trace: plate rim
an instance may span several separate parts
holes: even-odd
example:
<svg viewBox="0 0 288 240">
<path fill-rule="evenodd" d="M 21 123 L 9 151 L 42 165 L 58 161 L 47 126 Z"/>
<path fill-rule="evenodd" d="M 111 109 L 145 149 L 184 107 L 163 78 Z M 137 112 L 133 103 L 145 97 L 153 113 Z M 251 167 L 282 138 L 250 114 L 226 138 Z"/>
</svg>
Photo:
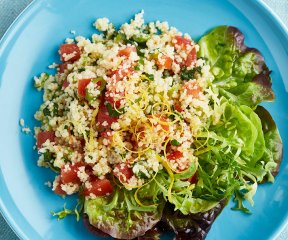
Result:
<svg viewBox="0 0 288 240">
<path fill-rule="evenodd" d="M 5 51 L 5 45 L 9 42 L 9 38 L 13 37 L 17 28 L 21 27 L 22 23 L 20 22 L 25 22 L 29 14 L 37 4 L 39 4 L 43 1 L 39 0 L 32 0 L 20 13 L 14 20 L 8 28 L 3 35 L 0 40 L 0 61 L 3 51 Z M 17 223 L 17 222 L 10 213 L 9 208 L 3 200 L 1 193 L 0 195 L 0 213 L 10 228 L 16 235 L 20 239 L 30 240 L 26 233 L 21 229 L 21 224 Z M 254 4 L 261 8 L 263 12 L 270 16 L 273 23 L 278 29 L 288 42 L 288 27 L 273 9 L 263 0 L 254 0 Z M 275 239 L 280 236 L 284 229 L 288 224 L 288 216 L 281 224 L 278 228 L 279 229 L 272 234 L 272 239 Z M 2 174 L 0 176 L 0 182 L 3 182 Z M 2 173 L 1 168 L 0 164 L 0 174 Z M 1 79 L 0 82 L 1 84 Z M 1 188 L 0 191 L 1 192 Z"/>
</svg>

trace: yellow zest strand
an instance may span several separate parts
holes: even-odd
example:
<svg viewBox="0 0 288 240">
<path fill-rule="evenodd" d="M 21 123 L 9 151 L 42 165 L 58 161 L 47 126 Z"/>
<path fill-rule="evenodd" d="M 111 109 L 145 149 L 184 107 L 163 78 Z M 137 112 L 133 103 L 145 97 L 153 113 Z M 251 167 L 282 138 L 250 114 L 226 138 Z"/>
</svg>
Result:
<svg viewBox="0 0 288 240">
<path fill-rule="evenodd" d="M 150 148 L 149 146 L 145 149 L 138 151 L 134 151 L 126 147 L 119 134 L 121 132 L 126 131 L 126 129 L 122 129 L 122 130 L 115 132 L 114 132 L 112 140 L 114 146 L 119 146 L 119 147 L 124 149 L 132 153 L 137 153 L 135 154 L 143 153 L 149 150 Z M 116 140 L 115 142 L 116 137 L 118 137 L 118 141 L 122 144 L 117 144 Z"/>
<path fill-rule="evenodd" d="M 160 107 L 162 112 L 163 112 L 166 107 L 167 111 L 167 112 L 171 112 L 171 110 L 169 104 L 166 104 L 162 102 L 158 102 L 154 104 L 153 104 L 151 109 L 152 115 L 156 115 L 158 114 L 153 112 L 157 111 L 156 112 L 158 111 L 154 109 L 157 107 Z"/>
<path fill-rule="evenodd" d="M 171 126 L 178 122 L 180 122 L 181 124 L 181 128 L 183 129 L 182 123 L 183 124 L 183 120 L 181 120 L 181 119 L 177 114 L 172 111 L 168 103 L 155 103 L 152 107 L 152 116 L 157 122 L 158 123 L 162 125 L 166 125 Z M 153 113 L 156 111 L 154 110 L 157 106 L 161 106 L 162 109 L 160 113 Z M 176 119 L 172 121 L 168 121 L 168 119 L 170 116 L 174 116 L 175 118 Z M 164 117 L 166 120 L 167 118 L 167 121 L 163 121 L 160 119 Z M 164 110 L 165 109 L 167 110 Z"/>
<path fill-rule="evenodd" d="M 210 133 L 206 127 L 204 129 L 207 133 L 206 139 L 204 143 L 203 144 L 199 144 L 201 145 L 196 149 L 194 150 L 198 151 L 199 149 L 208 145 L 208 142 L 210 138 Z M 195 136 L 196 138 L 198 137 L 196 136 Z"/>
<path fill-rule="evenodd" d="M 96 121 L 96 117 L 98 113 L 99 108 L 97 108 L 93 111 L 92 116 L 91 122 L 90 124 L 89 145 L 88 144 L 89 148 L 89 151 L 92 151 L 93 149 L 94 133 L 94 131 L 93 126 L 94 126 Z"/>
<path fill-rule="evenodd" d="M 151 182 L 153 180 L 154 180 L 154 179 L 157 174 L 157 172 L 154 177 L 153 175 L 153 179 L 146 183 L 144 184 L 139 185 L 135 185 L 133 186 L 128 184 L 124 182 L 122 182 L 119 180 L 126 189 L 136 189 L 136 187 L 138 192 L 138 188 L 139 189 Z M 137 200 L 136 201 L 138 204 Z"/>
<path fill-rule="evenodd" d="M 134 196 L 135 200 L 137 203 L 139 205 L 143 207 L 146 206 L 146 207 L 149 206 L 157 206 L 157 204 L 146 205 L 141 202 L 138 197 L 138 193 L 140 190 L 140 189 L 149 184 L 153 181 L 158 173 L 157 171 L 150 180 L 146 183 L 141 186 L 135 191 Z"/>
<path fill-rule="evenodd" d="M 171 139 L 169 138 L 168 138 L 165 143 L 164 146 L 164 158 L 167 159 L 167 154 L 166 150 L 167 146 Z"/>
<path fill-rule="evenodd" d="M 148 123 L 148 118 L 142 118 L 138 120 L 134 129 L 133 134 L 137 141 L 139 142 L 142 134 L 142 137 L 144 132 L 144 138 L 143 140 L 149 140 L 143 143 L 149 146 L 149 145 L 153 144 L 152 134 L 151 134 L 153 131 L 153 127 L 152 125 Z M 140 129 L 143 128 L 144 130 L 140 132 L 138 132 L 138 129 Z M 142 126 L 144 125 L 145 127 Z M 148 139 L 147 138 L 148 136 Z"/>
</svg>

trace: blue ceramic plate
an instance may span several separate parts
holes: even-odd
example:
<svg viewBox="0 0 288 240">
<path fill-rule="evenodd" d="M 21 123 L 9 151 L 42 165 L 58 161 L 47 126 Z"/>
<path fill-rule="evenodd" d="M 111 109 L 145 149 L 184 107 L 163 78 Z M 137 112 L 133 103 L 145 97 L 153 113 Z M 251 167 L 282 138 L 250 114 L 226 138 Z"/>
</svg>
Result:
<svg viewBox="0 0 288 240">
<path fill-rule="evenodd" d="M 48 169 L 38 168 L 36 164 L 37 155 L 32 149 L 34 142 L 32 134 L 28 135 L 23 134 L 19 125 L 19 119 L 23 117 L 30 128 L 37 124 L 33 117 L 41 102 L 41 93 L 37 92 L 33 87 L 32 77 L 44 71 L 48 71 L 47 67 L 50 63 L 60 61 L 57 53 L 58 47 L 66 37 L 73 37 L 69 30 L 75 30 L 79 35 L 90 36 L 94 31 L 92 24 L 95 19 L 101 17 L 107 17 L 114 23 L 119 25 L 127 21 L 136 13 L 144 8 L 146 21 L 165 20 L 183 32 L 187 32 L 196 40 L 210 29 L 219 25 L 231 25 L 240 28 L 245 35 L 247 45 L 258 48 L 263 54 L 270 69 L 272 69 L 273 85 L 277 98 L 275 102 L 266 105 L 276 121 L 283 139 L 285 149 L 288 149 L 288 111 L 287 107 L 288 99 L 288 41 L 287 30 L 262 2 L 255 0 L 248 0 L 244 1 L 236 0 L 175 0 L 171 1 L 163 0 L 140 0 L 136 1 L 122 0 L 111 0 L 107 1 L 93 0 L 39 0 L 32 3 L 15 22 L 2 40 L 0 46 L 0 154 L 0 205 L 2 213 L 21 239 L 96 239 L 83 226 L 82 222 L 77 223 L 74 218 L 68 218 L 63 221 L 58 221 L 50 215 L 50 210 L 59 210 L 67 200 L 63 200 L 51 192 L 43 183 L 54 178 Z M 288 162 L 285 155 L 284 160 L 275 184 L 267 184 L 260 186 L 255 199 L 255 205 L 252 209 L 253 214 L 248 216 L 231 210 L 232 203 L 222 213 L 213 226 L 208 236 L 207 240 L 216 239 L 264 239 L 275 238 L 280 232 L 288 218 Z M 167 235 L 164 239 L 172 239 L 172 235 Z"/>
</svg>

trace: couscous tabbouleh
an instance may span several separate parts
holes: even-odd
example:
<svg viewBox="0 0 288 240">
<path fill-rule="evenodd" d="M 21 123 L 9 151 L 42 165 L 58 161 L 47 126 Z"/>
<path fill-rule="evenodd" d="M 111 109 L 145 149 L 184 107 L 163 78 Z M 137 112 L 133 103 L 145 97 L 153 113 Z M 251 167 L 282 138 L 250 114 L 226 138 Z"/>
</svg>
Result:
<svg viewBox="0 0 288 240">
<path fill-rule="evenodd" d="M 78 36 L 74 39 L 68 39 L 59 48 L 61 63 L 49 66 L 58 70 L 54 76 L 44 73 L 35 78 L 35 87 L 39 90 L 44 89 L 43 103 L 34 117 L 41 122 L 41 128 L 34 128 L 39 155 L 38 166 L 49 167 L 57 173 L 52 189 L 56 194 L 64 196 L 78 193 L 80 201 L 75 210 L 65 210 L 54 214 L 61 218 L 69 214 L 78 214 L 83 210 L 88 217 L 90 224 L 115 238 L 130 239 L 141 236 L 151 229 L 162 219 L 180 236 L 193 237 L 197 233 L 190 231 L 193 227 L 189 225 L 182 229 L 166 213 L 170 209 L 181 218 L 188 216 L 216 211 L 218 215 L 228 199 L 233 195 L 238 202 L 236 209 L 246 212 L 250 211 L 242 205 L 243 198 L 253 203 L 252 198 L 257 188 L 257 183 L 265 181 L 273 181 L 273 173 L 280 159 L 270 155 L 271 148 L 265 141 L 262 125 L 266 119 L 260 119 L 264 110 L 256 106 L 262 101 L 274 99 L 268 69 L 260 53 L 255 49 L 251 50 L 245 46 L 242 33 L 236 28 L 221 26 L 202 38 L 198 43 L 194 42 L 188 34 L 183 34 L 166 22 L 151 22 L 144 25 L 143 10 L 129 23 L 124 23 L 118 31 L 107 18 L 98 18 L 94 25 L 101 32 L 93 34 L 91 40 Z M 277 130 L 273 139 L 280 144 L 281 139 Z M 209 229 L 201 229 L 200 222 L 198 228 L 207 233 Z"/>
</svg>

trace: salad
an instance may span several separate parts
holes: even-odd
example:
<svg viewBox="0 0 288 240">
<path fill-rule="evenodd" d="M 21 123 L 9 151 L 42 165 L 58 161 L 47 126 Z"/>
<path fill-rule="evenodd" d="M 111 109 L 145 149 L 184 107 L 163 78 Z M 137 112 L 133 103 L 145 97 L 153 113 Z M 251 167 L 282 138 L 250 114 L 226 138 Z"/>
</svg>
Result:
<svg viewBox="0 0 288 240">
<path fill-rule="evenodd" d="M 268 111 L 259 103 L 274 100 L 270 72 L 259 50 L 245 46 L 243 34 L 236 28 L 228 26 L 219 26 L 200 39 L 197 44 L 188 34 L 183 34 L 166 22 L 151 22 L 144 25 L 143 10 L 128 23 L 124 23 L 118 30 L 107 18 L 97 19 L 94 25 L 99 30 L 89 39 L 79 36 L 74 39 L 67 39 L 59 48 L 61 63 L 51 65 L 58 69 L 55 75 L 44 73 L 35 78 L 35 87 L 39 90 L 44 89 L 43 102 L 34 117 L 41 122 L 41 127 L 34 128 L 39 155 L 38 166 L 51 168 L 56 174 L 52 189 L 57 195 L 64 196 L 75 194 L 80 198 L 75 208 L 52 213 L 60 219 L 72 214 L 78 218 L 83 217 L 88 227 L 118 239 L 159 239 L 159 230 L 173 229 L 178 239 L 204 239 L 215 219 L 231 198 L 235 203 L 234 210 L 250 213 L 247 203 L 253 206 L 253 198 L 260 183 L 273 181 L 278 172 L 282 157 L 282 142 L 276 125 Z"/>
</svg>

